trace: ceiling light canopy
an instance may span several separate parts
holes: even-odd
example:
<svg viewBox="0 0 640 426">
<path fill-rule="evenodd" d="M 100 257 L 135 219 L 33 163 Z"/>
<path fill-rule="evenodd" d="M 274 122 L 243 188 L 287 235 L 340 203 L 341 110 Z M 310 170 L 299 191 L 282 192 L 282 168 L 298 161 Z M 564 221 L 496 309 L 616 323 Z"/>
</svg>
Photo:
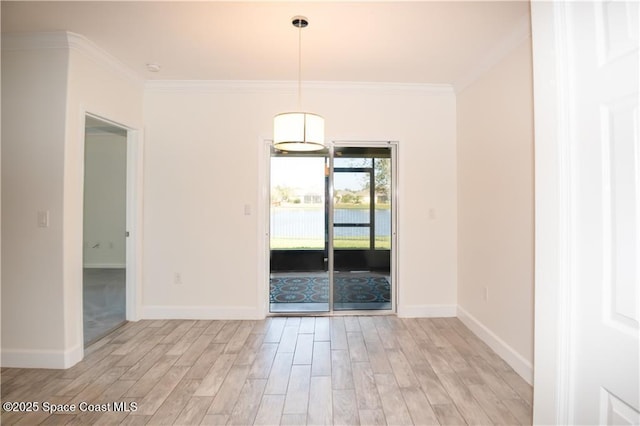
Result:
<svg viewBox="0 0 640 426">
<path fill-rule="evenodd" d="M 324 118 L 319 115 L 313 113 L 301 111 L 301 30 L 308 25 L 308 19 L 302 16 L 296 16 L 292 18 L 292 25 L 298 28 L 298 112 L 288 112 L 279 114 L 274 117 L 274 131 L 273 144 L 276 149 L 287 151 L 313 151 L 325 149 L 324 140 Z"/>
</svg>

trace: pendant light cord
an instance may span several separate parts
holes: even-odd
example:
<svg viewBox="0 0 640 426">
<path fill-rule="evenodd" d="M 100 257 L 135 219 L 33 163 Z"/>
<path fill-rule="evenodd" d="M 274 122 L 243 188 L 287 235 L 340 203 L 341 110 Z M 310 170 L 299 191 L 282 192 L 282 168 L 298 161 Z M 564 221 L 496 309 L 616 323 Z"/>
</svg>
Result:
<svg viewBox="0 0 640 426">
<path fill-rule="evenodd" d="M 301 43 L 302 25 L 299 25 L 298 28 L 299 35 L 298 39 L 298 95 L 298 109 L 300 112 L 301 108 L 301 73 L 302 67 L 301 62 L 302 64 L 301 57 L 302 51 L 301 47 Z"/>
</svg>

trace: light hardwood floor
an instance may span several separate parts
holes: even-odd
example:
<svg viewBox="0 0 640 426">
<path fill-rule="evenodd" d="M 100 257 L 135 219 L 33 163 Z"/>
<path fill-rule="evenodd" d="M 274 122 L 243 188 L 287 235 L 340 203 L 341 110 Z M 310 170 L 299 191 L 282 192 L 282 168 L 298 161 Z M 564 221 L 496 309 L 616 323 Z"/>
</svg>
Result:
<svg viewBox="0 0 640 426">
<path fill-rule="evenodd" d="M 57 404 L 105 404 L 115 402 L 138 403 L 136 412 L 81 412 L 61 414 L 2 412 L 2 424 L 193 424 L 272 425 L 333 424 L 337 425 L 531 424 L 532 388 L 457 319 L 400 319 L 394 316 L 346 316 L 342 317 L 274 317 L 261 321 L 143 321 L 129 323 L 87 349 L 84 360 L 69 370 L 1 369 L 2 402 L 33 401 Z"/>
</svg>

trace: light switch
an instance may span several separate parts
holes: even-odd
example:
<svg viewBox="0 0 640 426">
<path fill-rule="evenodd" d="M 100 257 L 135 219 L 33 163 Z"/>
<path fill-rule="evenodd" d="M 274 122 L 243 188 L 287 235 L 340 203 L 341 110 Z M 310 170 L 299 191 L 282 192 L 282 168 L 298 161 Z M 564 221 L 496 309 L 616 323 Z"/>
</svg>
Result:
<svg viewBox="0 0 640 426">
<path fill-rule="evenodd" d="M 251 205 L 249 204 L 245 204 L 244 207 L 244 215 L 248 216 L 251 215 Z"/>
<path fill-rule="evenodd" d="M 37 214 L 37 223 L 38 227 L 42 228 L 46 228 L 49 227 L 49 212 L 48 210 L 46 211 L 38 211 Z"/>
</svg>

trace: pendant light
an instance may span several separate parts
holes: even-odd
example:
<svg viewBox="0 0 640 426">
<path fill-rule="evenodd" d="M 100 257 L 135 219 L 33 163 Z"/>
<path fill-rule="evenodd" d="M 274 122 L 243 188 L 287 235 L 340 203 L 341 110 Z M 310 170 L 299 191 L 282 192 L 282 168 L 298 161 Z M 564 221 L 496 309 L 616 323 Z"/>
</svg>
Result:
<svg viewBox="0 0 640 426">
<path fill-rule="evenodd" d="M 315 151 L 324 149 L 324 118 L 316 114 L 301 111 L 301 38 L 302 28 L 308 27 L 308 19 L 302 16 L 296 16 L 292 18 L 292 25 L 298 28 L 298 112 L 288 112 L 279 114 L 274 117 L 274 133 L 273 144 L 276 149 L 287 151 Z"/>
</svg>

